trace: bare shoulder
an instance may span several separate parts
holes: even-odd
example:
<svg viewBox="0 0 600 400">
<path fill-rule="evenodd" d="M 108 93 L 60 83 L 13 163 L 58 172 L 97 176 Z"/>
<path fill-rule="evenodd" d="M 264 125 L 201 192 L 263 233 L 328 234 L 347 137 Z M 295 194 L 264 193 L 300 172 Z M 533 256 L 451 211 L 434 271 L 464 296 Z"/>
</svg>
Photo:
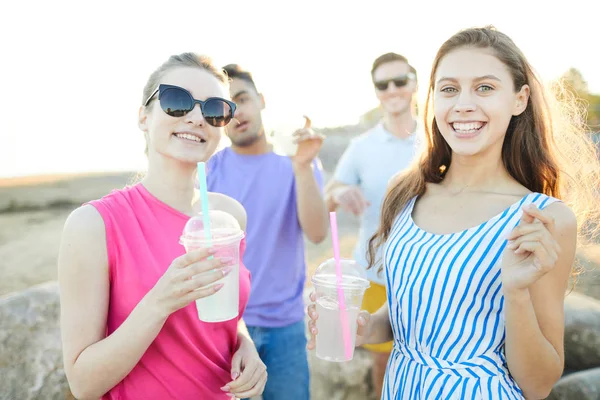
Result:
<svg viewBox="0 0 600 400">
<path fill-rule="evenodd" d="M 60 290 L 61 326 L 63 354 L 67 376 L 72 380 L 76 361 L 80 354 L 89 346 L 103 339 L 106 335 L 106 326 L 110 295 L 109 263 L 107 254 L 106 227 L 101 214 L 94 206 L 88 204 L 80 207 L 71 212 L 65 224 L 58 257 L 58 279 Z"/>
<path fill-rule="evenodd" d="M 58 265 L 59 269 L 59 278 L 64 278 L 66 272 L 69 276 L 76 271 L 85 273 L 90 272 L 95 274 L 102 273 L 107 270 L 108 263 L 106 233 L 106 229 L 104 221 L 98 210 L 91 205 L 84 205 L 71 212 L 66 221 L 64 227 L 60 245 Z"/>
<path fill-rule="evenodd" d="M 234 216 L 238 221 L 242 230 L 246 231 L 247 215 L 245 209 L 241 203 L 234 199 L 226 195 L 220 193 L 210 192 L 209 197 L 210 208 L 220 210 L 228 213 Z"/>
<path fill-rule="evenodd" d="M 566 204 L 560 201 L 558 201 L 549 205 L 543 209 L 543 212 L 548 215 L 554 225 L 556 233 L 560 237 L 576 237 L 577 233 L 577 219 L 575 214 L 571 208 Z"/>
<path fill-rule="evenodd" d="M 77 237 L 79 242 L 88 241 L 95 241 L 100 238 L 104 241 L 105 235 L 105 224 L 103 219 L 98 210 L 93 205 L 86 204 L 72 211 L 66 220 L 63 232 L 63 236 L 70 236 Z"/>
</svg>

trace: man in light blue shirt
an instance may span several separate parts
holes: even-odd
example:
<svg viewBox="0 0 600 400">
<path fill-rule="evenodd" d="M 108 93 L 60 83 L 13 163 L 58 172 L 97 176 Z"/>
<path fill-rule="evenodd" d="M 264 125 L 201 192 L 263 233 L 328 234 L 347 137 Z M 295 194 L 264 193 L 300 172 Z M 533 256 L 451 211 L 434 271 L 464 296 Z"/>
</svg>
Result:
<svg viewBox="0 0 600 400">
<path fill-rule="evenodd" d="M 339 207 L 361 218 L 358 242 L 354 251 L 354 258 L 361 265 L 366 268 L 368 264 L 366 258 L 369 240 L 379 226 L 381 204 L 384 198 L 389 181 L 394 175 L 408 167 L 415 157 L 422 134 L 415 116 L 415 97 L 417 85 L 416 71 L 403 56 L 393 53 L 387 53 L 376 59 L 372 66 L 371 75 L 377 97 L 380 101 L 383 114 L 381 122 L 370 130 L 352 140 L 338 163 L 333 178 L 326 188 L 326 198 L 329 211 L 334 211 Z M 377 272 L 377 268 L 372 268 L 366 271 L 372 286 L 365 293 L 363 308 L 372 313 L 381 307 L 386 301 L 385 278 Z M 364 345 L 374 355 L 373 380 L 377 398 L 381 397 L 381 389 L 392 342 L 379 345 Z"/>
</svg>

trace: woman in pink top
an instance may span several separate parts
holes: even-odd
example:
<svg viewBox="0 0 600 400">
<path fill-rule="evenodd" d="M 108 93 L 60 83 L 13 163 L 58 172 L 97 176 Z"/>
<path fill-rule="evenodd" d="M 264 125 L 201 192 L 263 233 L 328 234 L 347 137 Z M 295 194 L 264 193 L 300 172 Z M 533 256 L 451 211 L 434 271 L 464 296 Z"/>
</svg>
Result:
<svg viewBox="0 0 600 400">
<path fill-rule="evenodd" d="M 241 319 L 217 323 L 204 323 L 198 319 L 195 300 L 214 294 L 221 286 L 213 283 L 231 272 L 230 259 L 210 259 L 211 250 L 197 250 L 187 254 L 179 241 L 184 225 L 193 213 L 194 186 L 197 162 L 208 160 L 217 147 L 224 128 L 233 117 L 235 105 L 230 102 L 227 79 L 207 58 L 190 53 L 172 57 L 151 75 L 144 89 L 144 102 L 139 111 L 139 125 L 147 141 L 148 172 L 141 182 L 84 205 L 73 212 L 66 221 L 59 256 L 59 280 L 61 300 L 61 326 L 65 369 L 72 392 L 79 399 L 212 399 L 255 396 L 262 393 L 267 377 L 265 366 L 260 359 Z M 211 193 L 209 197 L 210 207 L 233 214 L 245 230 L 246 215 L 242 205 L 227 196 Z M 249 297 L 250 279 L 248 270 L 240 264 L 240 317 Z M 194 275 L 212 270 L 216 271 L 198 278 Z M 240 252 L 244 252 L 245 244 L 242 240 Z"/>
</svg>

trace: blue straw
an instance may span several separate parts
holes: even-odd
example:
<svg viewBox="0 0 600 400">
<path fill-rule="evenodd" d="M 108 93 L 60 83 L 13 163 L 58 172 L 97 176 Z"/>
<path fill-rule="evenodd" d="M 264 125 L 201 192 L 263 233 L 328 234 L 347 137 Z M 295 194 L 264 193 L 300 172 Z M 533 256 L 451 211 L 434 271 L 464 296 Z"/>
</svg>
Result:
<svg viewBox="0 0 600 400">
<path fill-rule="evenodd" d="M 206 176 L 205 163 L 200 161 L 197 165 L 200 195 L 203 218 L 205 239 L 206 239 L 208 247 L 212 247 L 212 242 L 210 221 L 208 197 L 207 183 Z"/>
</svg>

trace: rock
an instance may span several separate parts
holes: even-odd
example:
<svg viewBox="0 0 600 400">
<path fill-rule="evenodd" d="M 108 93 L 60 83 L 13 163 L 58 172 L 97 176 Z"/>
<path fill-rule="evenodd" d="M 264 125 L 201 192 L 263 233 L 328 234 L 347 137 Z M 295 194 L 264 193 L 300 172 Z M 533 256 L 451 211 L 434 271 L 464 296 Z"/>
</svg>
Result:
<svg viewBox="0 0 600 400">
<path fill-rule="evenodd" d="M 61 343 L 59 324 L 59 300 L 58 283 L 52 282 L 1 298 L 0 299 L 0 378 L 2 385 L 0 399 L 5 400 L 52 399 L 63 400 L 71 397 L 63 369 Z"/>
<path fill-rule="evenodd" d="M 59 320 L 59 296 L 57 282 L 50 282 L 0 299 L 0 381 L 2 385 L 0 400 L 55 399 L 59 400 L 72 399 L 63 369 Z M 346 363 L 334 363 L 317 359 L 314 351 L 309 352 L 309 362 L 311 370 L 311 393 L 313 399 L 350 400 L 373 400 L 371 374 L 372 361 L 368 352 L 360 348 L 355 350 L 354 360 Z M 565 299 L 565 370 L 576 371 L 600 366 L 600 302 L 574 291 Z M 600 399 L 600 367 L 585 371 L 572 373 L 562 378 L 556 385 L 549 399 Z M 307 305 L 311 288 L 305 291 Z"/>
<path fill-rule="evenodd" d="M 565 369 L 571 371 L 579 371 L 597 367 L 600 367 L 600 301 L 578 293 L 572 292 L 565 298 Z"/>
<path fill-rule="evenodd" d="M 596 400 L 600 399 L 600 368 L 591 369 L 572 374 L 560 379 L 554 387 L 550 395 L 546 400 L 570 400 L 574 399 L 581 400 Z"/>
<path fill-rule="evenodd" d="M 372 387 L 371 378 L 371 370 L 372 360 L 370 354 L 365 350 L 357 348 L 352 361 L 343 363 L 330 362 L 318 359 L 314 351 L 309 353 L 309 363 L 311 374 L 311 398 L 316 399 L 343 400 L 375 400 Z"/>
<path fill-rule="evenodd" d="M 572 279 L 570 287 L 574 290 L 600 301 L 600 245 L 596 244 L 579 247 L 577 251 L 577 276 Z"/>
</svg>

